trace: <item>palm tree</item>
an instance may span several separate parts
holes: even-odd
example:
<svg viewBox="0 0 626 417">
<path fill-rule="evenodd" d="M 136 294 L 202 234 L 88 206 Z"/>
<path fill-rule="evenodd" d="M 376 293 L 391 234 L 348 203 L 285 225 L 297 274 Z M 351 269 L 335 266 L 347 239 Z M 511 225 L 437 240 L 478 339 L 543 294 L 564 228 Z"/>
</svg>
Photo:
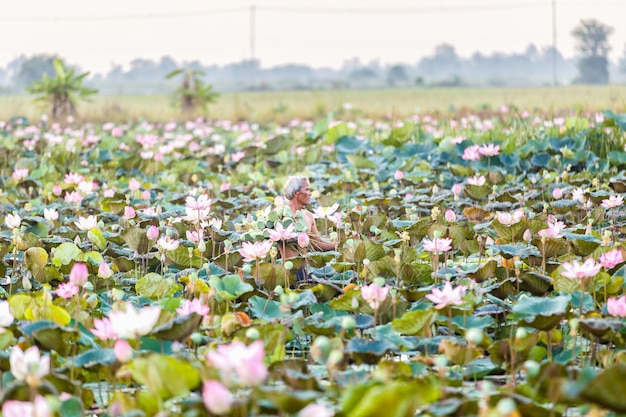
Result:
<svg viewBox="0 0 626 417">
<path fill-rule="evenodd" d="M 91 95 L 96 94 L 97 90 L 88 88 L 83 86 L 83 82 L 89 71 L 75 76 L 75 69 L 67 69 L 62 60 L 55 58 L 53 63 L 56 74 L 56 78 L 51 78 L 45 73 L 40 81 L 36 81 L 32 83 L 31 87 L 27 89 L 31 94 L 40 95 L 34 99 L 41 102 L 49 103 L 51 106 L 52 119 L 56 119 L 76 113 L 76 103 L 78 99 L 84 99 Z"/>
<path fill-rule="evenodd" d="M 170 79 L 181 74 L 185 74 L 183 80 L 181 87 L 177 89 L 177 95 L 180 96 L 181 110 L 186 113 L 192 113 L 200 107 L 206 113 L 208 104 L 215 102 L 219 94 L 213 91 L 211 85 L 204 83 L 200 77 L 206 74 L 203 71 L 189 68 L 187 69 L 178 69 L 167 74 L 165 78 Z"/>
</svg>

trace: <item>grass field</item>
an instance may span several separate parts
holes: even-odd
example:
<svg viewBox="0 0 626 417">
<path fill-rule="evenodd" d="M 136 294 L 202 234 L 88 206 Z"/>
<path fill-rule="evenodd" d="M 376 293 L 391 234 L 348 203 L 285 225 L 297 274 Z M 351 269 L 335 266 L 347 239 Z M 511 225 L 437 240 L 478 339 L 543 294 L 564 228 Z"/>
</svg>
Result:
<svg viewBox="0 0 626 417">
<path fill-rule="evenodd" d="M 415 113 L 447 112 L 463 110 L 473 111 L 492 108 L 496 109 L 503 105 L 514 106 L 521 110 L 555 113 L 570 110 L 577 112 L 611 109 L 618 113 L 626 112 L 626 86 L 578 86 L 523 88 L 415 88 L 376 90 L 364 90 L 239 92 L 222 94 L 216 103 L 210 106 L 208 115 L 213 118 L 242 119 L 262 122 L 271 120 L 284 121 L 296 118 L 312 119 L 343 108 L 345 103 L 349 103 L 352 110 L 341 115 L 345 118 L 363 116 L 375 118 L 390 117 L 398 118 Z M 172 106 L 172 96 L 96 96 L 88 102 L 79 103 L 77 119 L 91 122 L 124 121 L 140 119 L 157 120 L 168 120 L 182 117 L 177 109 Z M 36 106 L 31 97 L 26 96 L 0 96 L 0 120 L 5 120 L 13 116 L 27 116 L 35 121 L 47 110 Z"/>
</svg>

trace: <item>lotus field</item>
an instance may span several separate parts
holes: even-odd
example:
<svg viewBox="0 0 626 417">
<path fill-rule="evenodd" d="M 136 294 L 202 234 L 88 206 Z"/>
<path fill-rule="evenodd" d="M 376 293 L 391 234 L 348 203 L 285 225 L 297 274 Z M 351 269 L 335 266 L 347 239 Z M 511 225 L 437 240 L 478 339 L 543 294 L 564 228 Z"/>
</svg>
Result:
<svg viewBox="0 0 626 417">
<path fill-rule="evenodd" d="M 199 119 L 184 122 L 115 124 L 33 123 L 18 118 L 0 123 L 1 158 L 0 187 L 0 338 L 1 404 L 3 417 L 104 415 L 115 416 L 415 416 L 602 416 L 626 414 L 626 253 L 624 245 L 626 174 L 626 116 L 611 112 L 550 116 L 504 108 L 489 114 L 461 114 L 444 118 L 422 114 L 403 120 L 340 119 L 332 115 L 317 121 L 294 120 L 286 125 Z M 282 189 L 290 175 L 308 176 L 313 192 L 311 210 L 322 237 L 338 244 L 336 251 L 321 252 L 309 247 L 306 224 L 292 215 Z M 280 245 L 301 246 L 301 256 L 282 260 Z M 295 273 L 304 264 L 310 275 L 301 281 Z"/>
</svg>

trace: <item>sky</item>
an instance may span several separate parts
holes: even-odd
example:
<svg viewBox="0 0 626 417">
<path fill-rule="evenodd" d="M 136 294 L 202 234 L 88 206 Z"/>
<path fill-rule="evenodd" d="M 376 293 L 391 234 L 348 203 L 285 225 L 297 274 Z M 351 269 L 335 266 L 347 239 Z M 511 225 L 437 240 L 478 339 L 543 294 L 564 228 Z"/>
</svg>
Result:
<svg viewBox="0 0 626 417">
<path fill-rule="evenodd" d="M 626 0 L 306 0 L 179 0 L 22 0 L 4 2 L 0 19 L 0 66 L 4 66 L 19 55 L 58 54 L 70 64 L 95 73 L 107 73 L 115 64 L 128 68 L 134 58 L 157 60 L 167 54 L 179 63 L 197 60 L 206 65 L 223 65 L 252 58 L 258 59 L 264 68 L 291 63 L 320 67 L 340 68 L 346 60 L 358 57 L 362 63 L 378 62 L 382 65 L 401 63 L 415 65 L 422 56 L 431 55 L 438 44 L 447 43 L 454 45 L 459 56 L 468 58 L 477 50 L 483 54 L 523 52 L 531 42 L 540 48 L 553 45 L 553 1 L 556 6 L 556 46 L 567 59 L 575 55 L 575 42 L 571 32 L 581 19 L 594 18 L 615 29 L 609 41 L 613 47 L 609 59 L 616 61 L 625 54 L 626 28 L 622 21 L 626 13 Z"/>
</svg>

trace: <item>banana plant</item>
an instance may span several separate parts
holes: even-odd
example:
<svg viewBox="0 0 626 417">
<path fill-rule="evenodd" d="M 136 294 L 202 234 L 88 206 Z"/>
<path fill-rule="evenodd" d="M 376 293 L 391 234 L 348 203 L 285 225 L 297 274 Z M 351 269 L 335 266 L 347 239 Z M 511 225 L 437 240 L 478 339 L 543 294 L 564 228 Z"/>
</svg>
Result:
<svg viewBox="0 0 626 417">
<path fill-rule="evenodd" d="M 188 68 L 186 69 L 178 69 L 173 71 L 166 75 L 166 79 L 170 79 L 183 74 L 183 80 L 181 86 L 176 90 L 176 94 L 180 101 L 181 110 L 186 113 L 193 113 L 200 107 L 206 114 L 209 103 L 214 103 L 219 96 L 219 94 L 213 91 L 213 86 L 202 81 L 201 76 L 205 75 L 204 71 Z"/>
<path fill-rule="evenodd" d="M 88 71 L 77 75 L 74 69 L 67 69 L 62 60 L 55 58 L 53 63 L 56 74 L 55 78 L 50 78 L 47 73 L 44 73 L 42 79 L 34 82 L 27 90 L 32 94 L 37 95 L 35 100 L 40 102 L 50 104 L 52 117 L 54 120 L 76 113 L 76 103 L 78 99 L 85 99 L 99 91 L 83 86 L 84 79 L 89 75 Z"/>
</svg>

